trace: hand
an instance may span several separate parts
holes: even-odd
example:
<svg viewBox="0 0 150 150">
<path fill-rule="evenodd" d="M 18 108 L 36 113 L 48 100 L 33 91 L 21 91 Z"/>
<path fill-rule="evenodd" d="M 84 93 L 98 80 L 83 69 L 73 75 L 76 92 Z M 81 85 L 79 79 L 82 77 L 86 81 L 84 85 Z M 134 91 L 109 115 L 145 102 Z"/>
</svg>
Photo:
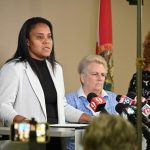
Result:
<svg viewBox="0 0 150 150">
<path fill-rule="evenodd" d="M 89 115 L 85 113 L 83 113 L 80 118 L 79 121 L 79 123 L 90 123 L 92 120 L 92 116 Z"/>
<path fill-rule="evenodd" d="M 31 121 L 25 117 L 20 115 L 16 115 L 13 120 L 14 123 L 18 123 L 25 122 L 29 123 Z"/>
</svg>

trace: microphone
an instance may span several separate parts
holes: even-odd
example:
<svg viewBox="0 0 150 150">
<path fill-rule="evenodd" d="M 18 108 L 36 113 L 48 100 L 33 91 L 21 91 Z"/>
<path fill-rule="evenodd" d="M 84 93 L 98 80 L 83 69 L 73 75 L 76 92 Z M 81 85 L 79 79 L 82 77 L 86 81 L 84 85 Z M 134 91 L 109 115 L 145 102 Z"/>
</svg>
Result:
<svg viewBox="0 0 150 150">
<path fill-rule="evenodd" d="M 121 114 L 123 112 L 128 115 L 135 114 L 135 112 L 133 108 L 128 105 L 122 103 L 118 103 L 115 108 L 118 113 Z"/>
<path fill-rule="evenodd" d="M 147 100 L 143 97 L 141 97 L 142 106 L 141 110 L 142 108 L 142 113 L 145 117 L 149 118 L 150 112 L 150 110 L 149 101 Z M 135 105 L 136 103 L 137 105 L 137 97 L 135 93 L 133 92 L 131 92 L 127 95 L 131 98 L 134 99 L 135 103 L 136 101 Z M 131 103 L 131 105 L 132 105 L 132 104 Z"/>
<path fill-rule="evenodd" d="M 117 95 L 116 100 L 119 104 L 120 103 L 132 105 L 136 105 L 137 103 L 137 97 L 135 93 L 131 92 L 126 95 L 128 96 L 124 95 Z M 141 102 L 145 104 L 148 103 L 148 99 L 147 101 L 144 97 L 141 97 Z"/>
<path fill-rule="evenodd" d="M 121 103 L 118 103 L 115 108 L 118 113 L 123 117 L 129 120 L 131 123 L 135 125 L 136 123 L 136 110 L 137 110 L 136 106 L 132 105 L 125 104 Z M 150 107 L 148 104 L 146 104 L 141 108 L 143 108 L 142 113 L 142 121 L 149 129 L 150 127 L 150 122 L 148 117 L 150 112 L 149 113 Z M 144 110 L 145 110 L 147 111 L 145 114 Z M 146 113 L 148 112 L 148 114 Z M 148 111 L 147 110 L 148 108 Z"/>
<path fill-rule="evenodd" d="M 98 96 L 94 93 L 90 93 L 87 95 L 87 99 L 90 104 L 90 106 L 94 112 L 102 111 L 100 112 L 105 113 L 109 113 L 105 110 L 104 106 L 105 108 L 106 102 L 101 96 Z"/>
<path fill-rule="evenodd" d="M 134 100 L 135 100 L 136 104 L 137 104 L 137 98 L 136 94 L 137 93 L 131 92 L 127 94 L 128 97 Z M 148 101 L 145 97 L 142 96 L 141 98 L 141 102 L 145 104 L 149 102 Z"/>
<path fill-rule="evenodd" d="M 131 108 L 128 104 L 118 103 L 115 108 L 116 111 L 123 117 L 127 119 L 134 125 L 136 124 L 136 116 L 135 112 L 132 108 L 132 106 Z"/>
<path fill-rule="evenodd" d="M 149 119 L 150 119 L 150 107 L 147 103 L 141 108 L 142 110 L 142 114 Z"/>
<path fill-rule="evenodd" d="M 145 104 L 148 103 L 150 102 L 146 99 L 147 98 L 141 97 L 141 98 L 141 102 Z M 136 95 L 134 99 L 136 102 L 137 104 L 137 97 Z"/>
<path fill-rule="evenodd" d="M 135 127 L 136 123 L 136 106 L 132 105 L 131 104 L 131 108 L 133 107 L 132 111 L 129 111 L 130 105 L 126 104 L 128 105 L 122 103 L 118 103 L 115 108 L 117 112 L 121 115 L 123 113 L 125 113 L 127 117 L 127 118 Z M 142 131 L 143 135 L 147 141 L 147 149 L 149 149 L 150 147 L 150 134 L 149 130 L 150 126 L 150 121 L 149 123 L 147 119 L 142 113 Z M 145 104 L 146 106 L 149 104 Z"/>
<path fill-rule="evenodd" d="M 149 112 L 150 109 L 149 110 L 150 106 L 147 104 L 146 104 L 141 108 L 143 109 L 142 112 L 142 123 L 144 123 L 149 129 L 150 127 L 150 122 L 149 117 L 149 113 L 148 114 L 144 112 L 147 108 Z M 132 105 L 130 106 L 135 112 L 136 115 L 137 108 L 138 107 Z"/>
<path fill-rule="evenodd" d="M 119 104 L 120 103 L 131 105 L 135 105 L 136 103 L 136 101 L 125 95 L 117 95 L 116 100 Z"/>
</svg>

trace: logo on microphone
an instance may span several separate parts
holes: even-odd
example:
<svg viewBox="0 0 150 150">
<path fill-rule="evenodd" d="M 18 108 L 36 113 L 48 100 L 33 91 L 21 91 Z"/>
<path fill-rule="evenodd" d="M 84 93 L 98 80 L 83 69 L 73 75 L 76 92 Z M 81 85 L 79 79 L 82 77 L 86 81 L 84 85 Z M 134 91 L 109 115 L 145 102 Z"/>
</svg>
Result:
<svg viewBox="0 0 150 150">
<path fill-rule="evenodd" d="M 95 103 L 96 102 L 91 102 L 90 105 L 91 109 L 92 108 L 95 112 L 97 107 Z"/>
<path fill-rule="evenodd" d="M 87 99 L 90 104 L 89 105 L 92 109 L 94 112 L 100 111 L 104 111 L 106 109 L 104 109 L 106 102 L 101 96 L 98 96 L 94 93 L 90 93 L 87 95 Z"/>
<path fill-rule="evenodd" d="M 91 100 L 90 105 L 90 106 L 93 110 L 94 111 L 96 112 L 99 106 L 100 107 L 101 107 L 107 103 L 100 97 L 95 97 Z"/>
<path fill-rule="evenodd" d="M 150 115 L 150 106 L 147 104 L 146 104 L 142 107 L 142 111 L 143 115 L 148 116 Z"/>
<path fill-rule="evenodd" d="M 131 99 L 131 98 L 128 97 L 123 95 L 124 96 L 121 96 L 119 103 L 128 104 L 132 105 L 136 104 L 136 101 Z"/>
<path fill-rule="evenodd" d="M 98 97 L 95 98 L 98 104 L 103 104 L 103 102 L 102 98 Z"/>
</svg>

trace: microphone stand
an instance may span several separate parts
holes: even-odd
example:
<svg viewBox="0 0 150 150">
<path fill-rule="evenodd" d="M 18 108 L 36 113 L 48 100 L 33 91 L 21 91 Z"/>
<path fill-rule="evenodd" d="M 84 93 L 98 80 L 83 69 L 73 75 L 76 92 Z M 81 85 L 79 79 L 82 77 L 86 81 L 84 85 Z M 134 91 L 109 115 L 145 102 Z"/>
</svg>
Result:
<svg viewBox="0 0 150 150">
<path fill-rule="evenodd" d="M 141 5 L 144 3 L 143 0 L 126 0 L 129 1 L 129 5 L 137 5 L 137 50 L 136 67 L 136 75 L 137 73 L 136 80 L 136 84 L 137 90 L 136 88 L 137 102 L 137 127 L 136 125 L 137 129 L 137 141 L 138 149 L 141 150 L 142 148 L 142 130 L 141 132 L 142 124 L 142 120 L 141 122 L 142 118 L 141 107 L 142 106 L 141 101 L 142 96 L 141 92 L 142 86 L 142 73 L 143 59 L 141 57 Z"/>
<path fill-rule="evenodd" d="M 146 120 L 142 118 L 141 129 L 141 133 L 142 131 L 143 136 L 146 140 L 147 146 L 146 145 L 146 150 L 150 150 L 150 131 L 149 133 L 150 123 L 146 121 L 144 121 Z M 128 120 L 132 123 L 130 124 L 134 124 L 132 125 L 136 127 L 137 125 L 137 121 L 136 114 L 131 114 L 127 115 Z M 142 138 L 142 135 L 141 136 Z"/>
<path fill-rule="evenodd" d="M 142 106 L 141 102 L 142 92 L 141 94 L 142 84 L 142 73 L 143 59 L 141 57 L 141 8 L 142 2 L 141 0 L 137 0 L 137 51 L 136 68 L 137 71 L 135 72 L 137 73 L 136 84 L 137 90 L 136 88 L 137 98 L 137 141 L 139 142 L 137 142 L 139 150 L 143 149 L 142 148 L 142 130 L 141 132 L 142 126 L 142 117 L 141 106 Z"/>
<path fill-rule="evenodd" d="M 145 125 L 142 125 L 142 131 L 143 135 L 146 140 L 147 145 L 146 150 L 150 150 L 150 133 L 148 129 Z"/>
</svg>

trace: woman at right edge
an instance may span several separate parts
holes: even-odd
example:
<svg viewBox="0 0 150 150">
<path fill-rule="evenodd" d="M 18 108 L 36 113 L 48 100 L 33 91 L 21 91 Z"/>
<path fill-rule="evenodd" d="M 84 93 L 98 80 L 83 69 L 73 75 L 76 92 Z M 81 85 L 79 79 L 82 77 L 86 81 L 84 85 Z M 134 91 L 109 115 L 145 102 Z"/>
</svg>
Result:
<svg viewBox="0 0 150 150">
<path fill-rule="evenodd" d="M 142 96 L 148 100 L 150 100 L 150 31 L 149 31 L 146 36 L 145 39 L 144 43 L 143 44 L 143 52 L 144 62 L 144 66 L 142 72 L 142 88 L 141 93 L 142 91 Z M 138 74 L 134 73 L 131 80 L 130 81 L 129 87 L 128 90 L 128 94 L 130 93 L 134 93 L 136 96 L 136 79 L 137 75 Z"/>
</svg>

